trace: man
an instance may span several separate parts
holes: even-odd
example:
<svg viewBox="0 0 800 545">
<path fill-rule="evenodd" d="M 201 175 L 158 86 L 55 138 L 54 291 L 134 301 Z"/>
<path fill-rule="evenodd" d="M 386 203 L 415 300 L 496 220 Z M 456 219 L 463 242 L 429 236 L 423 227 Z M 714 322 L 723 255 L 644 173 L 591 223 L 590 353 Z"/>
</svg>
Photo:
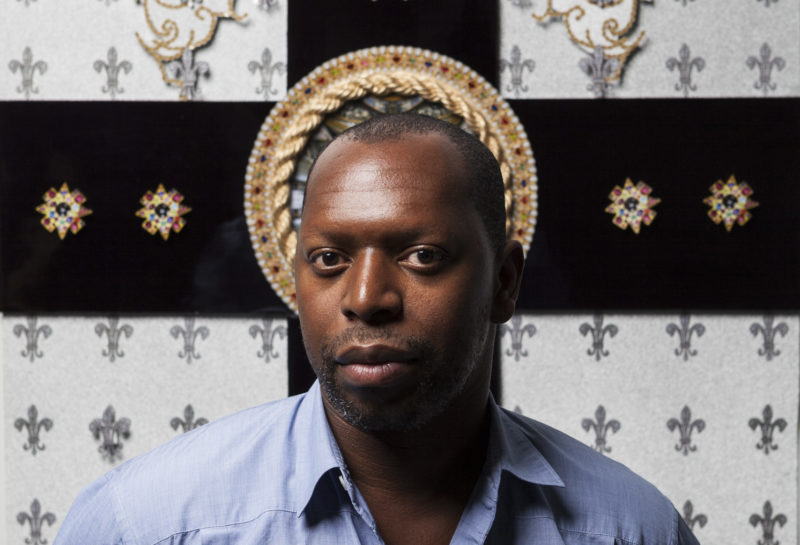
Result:
<svg viewBox="0 0 800 545">
<path fill-rule="evenodd" d="M 497 162 L 478 140 L 449 124 L 425 117 L 406 114 L 372 119 L 342 134 L 323 151 L 311 171 L 298 241 L 295 271 L 299 314 L 307 353 L 319 380 L 307 394 L 244 411 L 189 433 L 119 467 L 81 493 L 54 545 L 151 544 L 374 543 L 400 544 L 483 543 L 693 545 L 697 543 L 669 501 L 631 471 L 547 426 L 498 408 L 489 393 L 495 326 L 511 318 L 522 272 L 524 258 L 519 243 L 506 240 L 502 182 Z"/>
</svg>

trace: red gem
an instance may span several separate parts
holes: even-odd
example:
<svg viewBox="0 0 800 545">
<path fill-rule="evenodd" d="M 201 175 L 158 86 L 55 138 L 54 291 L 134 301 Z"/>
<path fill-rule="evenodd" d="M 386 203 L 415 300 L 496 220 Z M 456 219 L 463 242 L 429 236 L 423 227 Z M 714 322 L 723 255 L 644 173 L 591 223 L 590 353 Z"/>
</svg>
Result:
<svg viewBox="0 0 800 545">
<path fill-rule="evenodd" d="M 723 184 L 721 182 L 717 182 L 714 187 L 716 188 L 714 189 L 721 190 L 723 188 Z"/>
<path fill-rule="evenodd" d="M 260 187 L 256 187 L 254 190 L 254 193 L 258 195 L 259 194 L 261 193 L 261 189 Z"/>
<path fill-rule="evenodd" d="M 317 81 L 319 84 L 323 84 L 325 83 L 325 79 L 326 78 L 322 77 L 317 80 Z"/>
<path fill-rule="evenodd" d="M 271 139 L 267 139 L 265 143 L 265 144 L 267 147 L 271 146 L 272 142 L 272 140 Z"/>
<path fill-rule="evenodd" d="M 614 189 L 614 192 L 613 190 L 614 195 L 619 196 L 621 194 L 621 190 L 619 189 Z"/>
<path fill-rule="evenodd" d="M 354 69 L 354 64 L 352 63 L 348 63 L 346 67 L 350 70 Z"/>
<path fill-rule="evenodd" d="M 45 218 L 44 220 L 44 224 L 49 224 L 50 222 L 49 218 Z"/>
<path fill-rule="evenodd" d="M 296 293 L 292 293 L 291 295 L 291 299 L 294 300 L 296 299 Z"/>
<path fill-rule="evenodd" d="M 468 82 L 469 89 L 470 88 L 475 88 L 475 83 L 472 81 Z"/>
<path fill-rule="evenodd" d="M 524 235 L 523 234 L 523 230 L 522 229 L 518 229 L 517 231 L 517 235 L 520 236 Z"/>
<path fill-rule="evenodd" d="M 281 114 L 284 118 L 288 117 L 289 114 L 288 111 L 283 111 Z"/>
<path fill-rule="evenodd" d="M 502 118 L 501 120 L 502 124 L 507 125 L 509 122 L 507 118 Z"/>
<path fill-rule="evenodd" d="M 49 190 L 48 195 L 50 198 L 54 198 L 56 194 L 54 191 L 50 191 Z"/>
<path fill-rule="evenodd" d="M 85 199 L 84 198 L 82 195 L 78 195 L 75 197 L 75 201 L 78 203 L 83 203 Z"/>
<path fill-rule="evenodd" d="M 445 73 L 449 71 L 449 68 L 446 66 L 441 66 L 441 71 Z"/>
<path fill-rule="evenodd" d="M 149 221 L 145 223 L 145 227 L 150 228 L 151 226 L 151 221 L 150 223 Z"/>
<path fill-rule="evenodd" d="M 517 155 L 521 155 L 522 153 L 522 152 L 521 148 L 517 148 L 516 147 L 515 152 Z"/>
<path fill-rule="evenodd" d="M 644 196 L 645 195 L 649 194 L 650 190 L 650 188 L 648 187 L 642 187 L 641 192 Z"/>
<path fill-rule="evenodd" d="M 402 59 L 398 56 L 394 56 L 393 59 L 394 62 L 397 63 Z"/>
<path fill-rule="evenodd" d="M 275 266 L 273 266 L 273 271 L 274 273 L 278 273 L 279 271 L 279 267 Z"/>
<path fill-rule="evenodd" d="M 264 225 L 264 221 L 259 219 L 259 220 L 256 221 L 256 224 L 258 228 L 262 228 Z"/>
<path fill-rule="evenodd" d="M 521 201 L 523 204 L 527 204 L 528 200 L 527 197 L 523 196 L 521 199 Z"/>
<path fill-rule="evenodd" d="M 149 192 L 145 195 L 145 199 L 148 201 L 151 201 L 153 198 L 153 194 Z"/>
</svg>

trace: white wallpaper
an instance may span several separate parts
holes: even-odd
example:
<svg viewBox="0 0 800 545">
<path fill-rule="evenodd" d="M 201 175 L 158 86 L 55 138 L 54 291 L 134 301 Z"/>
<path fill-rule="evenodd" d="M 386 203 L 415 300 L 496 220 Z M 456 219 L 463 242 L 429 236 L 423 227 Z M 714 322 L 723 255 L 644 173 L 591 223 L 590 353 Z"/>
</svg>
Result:
<svg viewBox="0 0 800 545">
<path fill-rule="evenodd" d="M 611 7 L 602 8 L 597 4 L 612 4 L 607 0 L 499 0 L 501 23 L 500 57 L 510 63 L 501 70 L 501 93 L 508 98 L 592 98 L 595 94 L 591 76 L 579 65 L 592 59 L 587 51 L 572 41 L 565 22 L 549 18 L 540 24 L 532 16 L 544 14 L 549 1 L 561 13 L 571 9 L 585 10 L 584 22 L 595 31 L 593 44 L 610 45 L 610 40 L 603 41 L 599 28 L 613 9 L 620 28 L 632 22 L 634 28 L 624 36 L 629 43 L 644 32 L 641 48 L 635 49 L 623 66 L 621 80 L 611 85 L 605 95 L 609 97 L 628 98 L 741 97 L 800 96 L 800 1 L 786 0 L 619 0 Z M 579 22 L 569 25 L 578 38 L 586 32 Z M 768 84 L 760 85 L 760 65 L 766 68 Z M 761 55 L 764 43 L 769 47 L 768 61 L 763 62 Z M 520 51 L 516 66 L 512 54 L 515 47 Z M 686 69 L 686 85 L 681 84 L 681 70 Z M 681 59 L 681 49 L 686 44 L 686 63 Z M 514 66 L 518 74 L 518 84 L 514 84 Z M 629 16 L 638 3 L 635 17 Z"/>
<path fill-rule="evenodd" d="M 212 28 L 210 15 L 202 9 L 226 12 L 227 0 L 33 0 L 0 0 L 0 100 L 111 100 L 178 101 L 182 87 L 166 85 L 157 63 L 137 40 L 137 32 L 146 43 L 152 45 L 156 37 L 149 27 L 146 12 L 158 28 L 168 19 L 157 10 L 159 2 L 177 7 L 166 11 L 182 30 L 173 47 L 189 44 L 188 30 L 204 36 Z M 206 45 L 194 49 L 193 67 L 205 62 L 206 72 L 200 69 L 191 99 L 212 101 L 273 101 L 282 98 L 286 92 L 287 19 L 286 0 L 239 0 L 234 3 L 236 15 L 247 15 L 241 22 L 228 18 L 218 18 L 213 39 Z M 110 66 L 117 66 L 117 87 L 109 86 Z M 116 53 L 116 62 L 110 62 L 109 52 L 112 47 Z M 178 79 L 190 81 L 185 75 L 192 69 L 177 74 Z M 269 83 L 264 91 L 261 66 Z M 269 55 L 268 63 L 263 61 L 265 50 Z M 30 84 L 25 84 L 25 75 L 30 75 Z M 26 48 L 31 59 L 26 63 Z"/>
<path fill-rule="evenodd" d="M 701 544 L 767 543 L 763 525 L 751 517 L 782 519 L 773 521 L 775 543 L 797 544 L 797 427 L 800 356 L 798 316 L 756 316 L 670 315 L 541 316 L 518 315 L 503 328 L 502 398 L 505 406 L 556 427 L 633 469 L 659 487 L 691 525 Z"/>
<path fill-rule="evenodd" d="M 30 535 L 34 500 L 40 504 L 40 519 L 50 512 L 53 516 L 52 524 L 42 522 L 42 536 L 50 544 L 78 491 L 119 463 L 144 452 L 194 426 L 254 405 L 285 397 L 288 390 L 286 321 L 282 318 L 215 318 L 199 316 L 136 317 L 120 316 L 117 323 L 105 316 L 7 316 L 2 317 L 3 418 L 6 464 L 4 494 L 6 508 L 0 524 L 6 544 L 23 544 Z"/>
</svg>

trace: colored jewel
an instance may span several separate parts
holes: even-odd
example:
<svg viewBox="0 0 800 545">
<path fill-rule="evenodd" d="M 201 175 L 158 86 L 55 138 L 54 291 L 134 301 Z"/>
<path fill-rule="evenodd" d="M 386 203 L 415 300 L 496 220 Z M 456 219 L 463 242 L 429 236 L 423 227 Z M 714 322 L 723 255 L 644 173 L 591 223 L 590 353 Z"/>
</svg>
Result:
<svg viewBox="0 0 800 545">
<path fill-rule="evenodd" d="M 605 211 L 614 215 L 612 221 L 618 228 L 625 229 L 629 226 L 637 235 L 640 230 L 641 224 L 650 225 L 657 214 L 652 208 L 659 203 L 660 199 L 652 197 L 652 188 L 648 185 L 641 181 L 634 186 L 630 178 L 625 181 L 624 187 L 615 186 L 608 197 L 613 202 L 606 207 Z"/>
<path fill-rule="evenodd" d="M 84 207 L 87 198 L 77 189 L 70 191 L 67 183 L 63 183 L 60 189 L 50 188 L 43 196 L 44 203 L 37 206 L 35 210 L 43 215 L 40 223 L 50 232 L 56 231 L 62 241 L 68 232 L 75 234 L 83 228 L 85 224 L 82 218 L 92 213 L 90 209 Z"/>
<path fill-rule="evenodd" d="M 744 225 L 751 217 L 750 209 L 757 207 L 759 203 L 751 199 L 753 192 L 752 188 L 745 182 L 737 183 L 734 175 L 731 175 L 727 182 L 719 180 L 710 187 L 711 196 L 704 198 L 703 202 L 709 206 L 708 215 L 712 221 L 717 224 L 723 223 L 727 231 L 731 231 L 734 224 Z"/>
<path fill-rule="evenodd" d="M 163 239 L 167 240 L 171 231 L 179 233 L 186 223 L 182 216 L 192 209 L 181 204 L 184 198 L 176 189 L 167 192 L 160 183 L 155 193 L 149 190 L 141 197 L 140 203 L 144 206 L 136 212 L 136 216 L 144 219 L 141 227 L 152 235 L 160 233 Z"/>
</svg>

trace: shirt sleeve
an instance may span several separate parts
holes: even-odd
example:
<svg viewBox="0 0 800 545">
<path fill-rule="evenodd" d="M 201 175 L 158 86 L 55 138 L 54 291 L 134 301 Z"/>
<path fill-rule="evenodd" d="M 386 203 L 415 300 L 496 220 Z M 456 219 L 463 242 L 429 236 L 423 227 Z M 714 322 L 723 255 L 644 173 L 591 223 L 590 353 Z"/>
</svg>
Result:
<svg viewBox="0 0 800 545">
<path fill-rule="evenodd" d="M 677 540 L 675 545 L 699 545 L 698 541 L 685 522 L 676 511 L 677 525 Z"/>
<path fill-rule="evenodd" d="M 111 483 L 106 475 L 92 483 L 79 494 L 69 511 L 52 545 L 127 545 L 131 543 L 123 538 L 123 530 L 116 514 L 116 502 L 113 497 Z"/>
</svg>

